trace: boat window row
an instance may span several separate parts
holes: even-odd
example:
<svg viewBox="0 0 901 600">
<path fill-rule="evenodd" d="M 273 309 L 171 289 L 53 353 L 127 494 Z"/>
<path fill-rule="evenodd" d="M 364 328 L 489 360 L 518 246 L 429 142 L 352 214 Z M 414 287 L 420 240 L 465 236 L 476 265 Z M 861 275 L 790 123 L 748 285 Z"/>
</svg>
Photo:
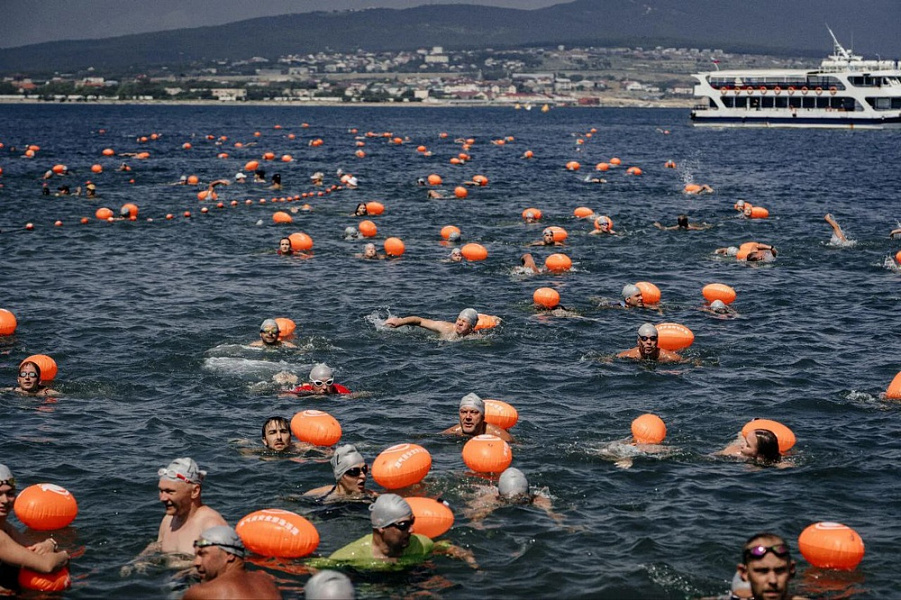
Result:
<svg viewBox="0 0 901 600">
<path fill-rule="evenodd" d="M 725 96 L 720 99 L 726 108 L 751 110 L 768 109 L 814 109 L 844 111 L 850 112 L 856 109 L 855 98 L 835 96 L 795 96 L 757 97 L 735 96 Z M 711 108 L 716 108 L 716 103 L 711 99 Z"/>
<path fill-rule="evenodd" d="M 880 76 L 864 75 L 859 76 L 850 76 L 848 79 L 850 84 L 857 87 L 880 87 L 885 86 L 898 85 L 898 79 Z"/>
<path fill-rule="evenodd" d="M 866 102 L 876 110 L 901 110 L 901 97 L 866 97 Z"/>
<path fill-rule="evenodd" d="M 810 76 L 789 77 L 787 76 L 771 77 L 710 77 L 710 85 L 717 89 L 745 89 L 749 88 L 756 89 L 764 88 L 768 90 L 773 90 L 777 87 L 786 92 L 790 87 L 799 90 L 805 87 L 812 90 L 818 87 L 824 90 L 832 88 L 842 91 L 846 87 L 840 79 L 830 76 Z"/>
</svg>

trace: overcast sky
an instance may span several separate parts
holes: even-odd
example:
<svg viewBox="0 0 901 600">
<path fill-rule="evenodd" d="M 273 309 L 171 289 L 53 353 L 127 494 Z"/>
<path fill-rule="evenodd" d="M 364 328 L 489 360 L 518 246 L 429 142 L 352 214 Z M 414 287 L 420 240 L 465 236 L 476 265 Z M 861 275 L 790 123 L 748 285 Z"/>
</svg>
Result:
<svg viewBox="0 0 901 600">
<path fill-rule="evenodd" d="M 0 47 L 5 48 L 44 42 L 71 39 L 101 38 L 145 32 L 222 24 L 257 17 L 324 10 L 329 11 L 379 7 L 390 8 L 405 8 L 427 4 L 475 4 L 526 9 L 539 8 L 561 3 L 568 0 L 256 0 L 0 0 Z"/>
</svg>

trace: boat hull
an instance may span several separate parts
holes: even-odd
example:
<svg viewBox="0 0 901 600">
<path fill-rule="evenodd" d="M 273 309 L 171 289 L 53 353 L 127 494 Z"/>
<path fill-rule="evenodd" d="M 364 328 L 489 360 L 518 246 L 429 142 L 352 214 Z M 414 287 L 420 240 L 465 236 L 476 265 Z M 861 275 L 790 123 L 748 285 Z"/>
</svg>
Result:
<svg viewBox="0 0 901 600">
<path fill-rule="evenodd" d="M 772 116 L 720 116 L 699 115 L 692 113 L 691 118 L 694 126 L 727 127 L 801 128 L 846 129 L 901 129 L 901 116 L 872 119 L 866 119 L 849 117 L 803 116 L 790 117 Z"/>
</svg>

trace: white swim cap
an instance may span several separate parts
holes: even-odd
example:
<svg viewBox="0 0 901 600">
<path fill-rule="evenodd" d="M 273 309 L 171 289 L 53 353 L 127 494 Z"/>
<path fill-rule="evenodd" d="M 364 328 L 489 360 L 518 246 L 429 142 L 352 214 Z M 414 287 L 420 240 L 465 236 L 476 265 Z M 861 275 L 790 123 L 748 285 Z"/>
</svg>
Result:
<svg viewBox="0 0 901 600">
<path fill-rule="evenodd" d="M 477 323 L 479 318 L 478 313 L 475 309 L 471 308 L 466 308 L 460 312 L 457 318 L 459 319 L 462 318 L 466 320 L 474 327 Z"/>
<path fill-rule="evenodd" d="M 304 586 L 304 596 L 306 600 L 354 600 L 355 596 L 355 591 L 351 580 L 344 574 L 340 572 L 331 570 L 323 570 L 311 577 Z"/>
<path fill-rule="evenodd" d="M 637 286 L 633 284 L 627 284 L 622 290 L 622 296 L 624 300 L 636 294 L 640 294 L 641 292 Z"/>
<path fill-rule="evenodd" d="M 506 498 L 510 498 L 528 493 L 529 485 L 525 475 L 517 468 L 510 467 L 503 471 L 499 477 L 498 486 L 498 490 L 500 495 Z"/>
<path fill-rule="evenodd" d="M 653 324 L 649 323 L 645 323 L 638 329 L 638 336 L 658 336 L 658 330 Z"/>
<path fill-rule="evenodd" d="M 260 327 L 261 330 L 273 328 L 280 332 L 280 328 L 276 320 L 270 318 L 263 321 Z"/>
<path fill-rule="evenodd" d="M 246 177 L 245 173 L 239 172 L 235 175 L 235 178 L 236 180 L 245 179 Z"/>
<path fill-rule="evenodd" d="M 469 393 L 462 398 L 459 405 L 459 410 L 465 407 L 474 408 L 484 415 L 485 412 L 484 401 L 474 393 Z"/>
<path fill-rule="evenodd" d="M 246 556 L 246 550 L 243 542 L 232 527 L 225 525 L 220 525 L 208 528 L 201 533 L 200 537 L 195 540 L 194 545 L 195 548 L 201 548 L 209 546 L 217 546 L 221 548 L 226 552 L 242 558 Z"/>
<path fill-rule="evenodd" d="M 199 469 L 197 463 L 192 459 L 188 457 L 174 459 L 166 468 L 158 469 L 158 475 L 161 479 L 165 479 L 175 481 L 182 481 L 195 484 L 201 484 L 207 472 Z"/>
<path fill-rule="evenodd" d="M 739 250 L 736 246 L 731 246 L 726 249 L 726 255 L 729 256 L 736 256 Z"/>
<path fill-rule="evenodd" d="M 727 309 L 726 304 L 721 300 L 717 299 L 710 303 L 710 308 L 717 311 L 723 311 Z"/>
<path fill-rule="evenodd" d="M 355 466 L 365 462 L 365 460 L 355 447 L 354 445 L 348 444 L 337 447 L 330 461 L 336 481 L 340 479 L 347 471 Z"/>
<path fill-rule="evenodd" d="M 461 236 L 460 232 L 454 231 L 452 231 L 448 236 L 448 241 L 455 241 L 460 240 Z"/>
<path fill-rule="evenodd" d="M 12 487 L 15 487 L 15 479 L 11 471 L 6 465 L 0 464 L 0 485 L 6 484 Z"/>
<path fill-rule="evenodd" d="M 322 381 L 327 380 L 333 378 L 333 374 L 332 369 L 323 363 L 315 364 L 311 371 L 309 377 L 311 381 L 316 380 Z"/>
<path fill-rule="evenodd" d="M 390 525 L 410 518 L 413 514 L 411 507 L 402 497 L 392 493 L 386 493 L 380 495 L 373 504 L 369 506 L 371 524 L 373 528 L 382 529 Z"/>
</svg>

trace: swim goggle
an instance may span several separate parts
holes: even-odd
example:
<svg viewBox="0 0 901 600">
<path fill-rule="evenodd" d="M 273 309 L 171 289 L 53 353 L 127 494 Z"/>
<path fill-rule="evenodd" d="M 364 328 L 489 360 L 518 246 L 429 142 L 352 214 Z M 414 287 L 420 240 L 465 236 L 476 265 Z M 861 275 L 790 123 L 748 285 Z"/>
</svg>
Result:
<svg viewBox="0 0 901 600">
<path fill-rule="evenodd" d="M 749 548 L 745 548 L 743 552 L 744 559 L 746 561 L 752 558 L 757 559 L 763 558 L 767 553 L 771 552 L 776 556 L 780 558 L 787 558 L 790 554 L 790 548 L 784 543 L 771 546 L 756 545 Z"/>
<path fill-rule="evenodd" d="M 366 475 L 368 472 L 368 466 L 364 465 L 360 467 L 355 467 L 348 470 L 343 474 L 354 478 L 359 477 L 361 473 Z"/>
<path fill-rule="evenodd" d="M 329 379 L 322 381 L 324 380 L 311 380 L 311 384 L 316 387 L 329 386 L 333 384 L 334 380 L 333 378 L 329 378 Z"/>
<path fill-rule="evenodd" d="M 230 553 L 240 557 L 244 557 L 246 553 L 246 549 L 242 546 L 234 544 L 221 543 L 208 540 L 203 538 L 200 538 L 194 541 L 193 546 L 195 548 L 203 548 L 213 546 L 221 547 Z"/>
<path fill-rule="evenodd" d="M 413 525 L 416 519 L 412 518 L 407 520 L 396 522 L 387 526 L 390 527 L 394 527 L 402 531 L 406 531 L 410 529 Z"/>
<path fill-rule="evenodd" d="M 651 340 L 656 341 L 658 340 L 658 336 L 646 336 L 640 335 L 639 338 L 643 341 L 647 341 Z"/>
<path fill-rule="evenodd" d="M 280 331 L 277 329 L 261 329 L 260 332 L 262 334 L 273 335 L 277 335 Z"/>
<path fill-rule="evenodd" d="M 38 377 L 38 376 L 37 372 L 33 371 L 22 371 L 18 374 L 20 378 L 34 378 Z"/>
</svg>

